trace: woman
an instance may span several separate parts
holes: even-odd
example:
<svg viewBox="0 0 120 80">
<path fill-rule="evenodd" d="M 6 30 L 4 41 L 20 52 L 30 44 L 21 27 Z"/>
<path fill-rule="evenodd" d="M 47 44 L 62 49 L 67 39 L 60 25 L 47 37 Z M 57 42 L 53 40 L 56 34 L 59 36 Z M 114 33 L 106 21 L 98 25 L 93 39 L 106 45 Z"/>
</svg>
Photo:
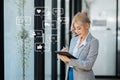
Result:
<svg viewBox="0 0 120 80">
<path fill-rule="evenodd" d="M 89 31 L 90 25 L 90 21 L 86 13 L 82 13 L 78 12 L 74 17 L 72 21 L 71 29 L 74 34 L 76 34 L 76 36 L 72 38 L 70 44 L 69 53 L 70 53 L 76 57 L 78 59 L 71 59 L 67 57 L 62 55 L 58 55 L 61 60 L 66 63 L 67 67 L 66 74 L 66 79 L 64 80 L 95 80 L 94 74 L 92 68 L 97 57 L 98 53 L 98 48 L 99 44 L 98 40 L 94 37 L 93 37 Z M 67 49 L 65 48 L 63 48 L 62 51 L 67 51 Z"/>
</svg>

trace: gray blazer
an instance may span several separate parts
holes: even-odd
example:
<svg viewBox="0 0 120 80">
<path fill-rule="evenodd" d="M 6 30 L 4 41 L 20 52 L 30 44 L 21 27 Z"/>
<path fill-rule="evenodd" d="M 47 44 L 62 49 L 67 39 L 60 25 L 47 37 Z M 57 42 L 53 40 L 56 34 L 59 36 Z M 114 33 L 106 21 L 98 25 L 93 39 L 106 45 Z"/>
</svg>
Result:
<svg viewBox="0 0 120 80">
<path fill-rule="evenodd" d="M 98 49 L 99 43 L 97 39 L 95 38 L 89 33 L 87 39 L 86 38 L 86 43 L 81 51 L 79 50 L 78 49 L 77 56 L 75 56 L 79 59 L 70 59 L 72 60 L 68 63 L 66 63 L 67 67 L 66 68 L 66 76 L 65 80 L 67 80 L 68 70 L 69 66 L 73 66 L 74 78 L 74 80 L 95 80 L 94 74 L 92 68 L 97 57 L 98 53 Z M 77 36 L 78 37 L 73 37 L 71 40 L 70 44 L 69 53 L 70 53 L 72 54 L 74 47 L 75 46 L 77 41 L 79 37 Z"/>
</svg>

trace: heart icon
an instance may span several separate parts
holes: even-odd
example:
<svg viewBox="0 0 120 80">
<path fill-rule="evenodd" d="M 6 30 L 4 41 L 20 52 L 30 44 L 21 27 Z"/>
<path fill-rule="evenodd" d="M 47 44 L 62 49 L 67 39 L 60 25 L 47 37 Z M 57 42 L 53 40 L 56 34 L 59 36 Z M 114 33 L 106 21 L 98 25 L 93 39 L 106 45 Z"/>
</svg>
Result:
<svg viewBox="0 0 120 80">
<path fill-rule="evenodd" d="M 37 13 L 40 13 L 42 11 L 39 9 L 37 9 Z"/>
</svg>

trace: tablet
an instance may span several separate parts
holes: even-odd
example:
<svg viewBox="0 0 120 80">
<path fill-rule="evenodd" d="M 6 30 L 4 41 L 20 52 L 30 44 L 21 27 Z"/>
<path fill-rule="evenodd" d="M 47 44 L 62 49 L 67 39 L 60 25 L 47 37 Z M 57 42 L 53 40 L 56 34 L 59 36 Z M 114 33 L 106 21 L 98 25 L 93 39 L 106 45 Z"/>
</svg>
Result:
<svg viewBox="0 0 120 80">
<path fill-rule="evenodd" d="M 68 58 L 77 59 L 77 58 L 73 56 L 73 55 L 68 52 L 62 51 L 55 51 L 57 54 L 67 56 Z"/>
</svg>

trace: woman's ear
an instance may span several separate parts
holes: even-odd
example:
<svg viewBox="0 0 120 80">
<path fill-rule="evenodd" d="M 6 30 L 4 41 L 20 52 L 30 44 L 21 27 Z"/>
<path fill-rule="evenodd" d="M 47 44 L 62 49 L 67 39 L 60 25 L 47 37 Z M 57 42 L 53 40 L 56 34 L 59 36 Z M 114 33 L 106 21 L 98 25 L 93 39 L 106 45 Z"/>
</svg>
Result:
<svg viewBox="0 0 120 80">
<path fill-rule="evenodd" d="M 87 23 L 85 25 L 86 29 L 89 29 L 90 25 L 91 24 Z"/>
</svg>

